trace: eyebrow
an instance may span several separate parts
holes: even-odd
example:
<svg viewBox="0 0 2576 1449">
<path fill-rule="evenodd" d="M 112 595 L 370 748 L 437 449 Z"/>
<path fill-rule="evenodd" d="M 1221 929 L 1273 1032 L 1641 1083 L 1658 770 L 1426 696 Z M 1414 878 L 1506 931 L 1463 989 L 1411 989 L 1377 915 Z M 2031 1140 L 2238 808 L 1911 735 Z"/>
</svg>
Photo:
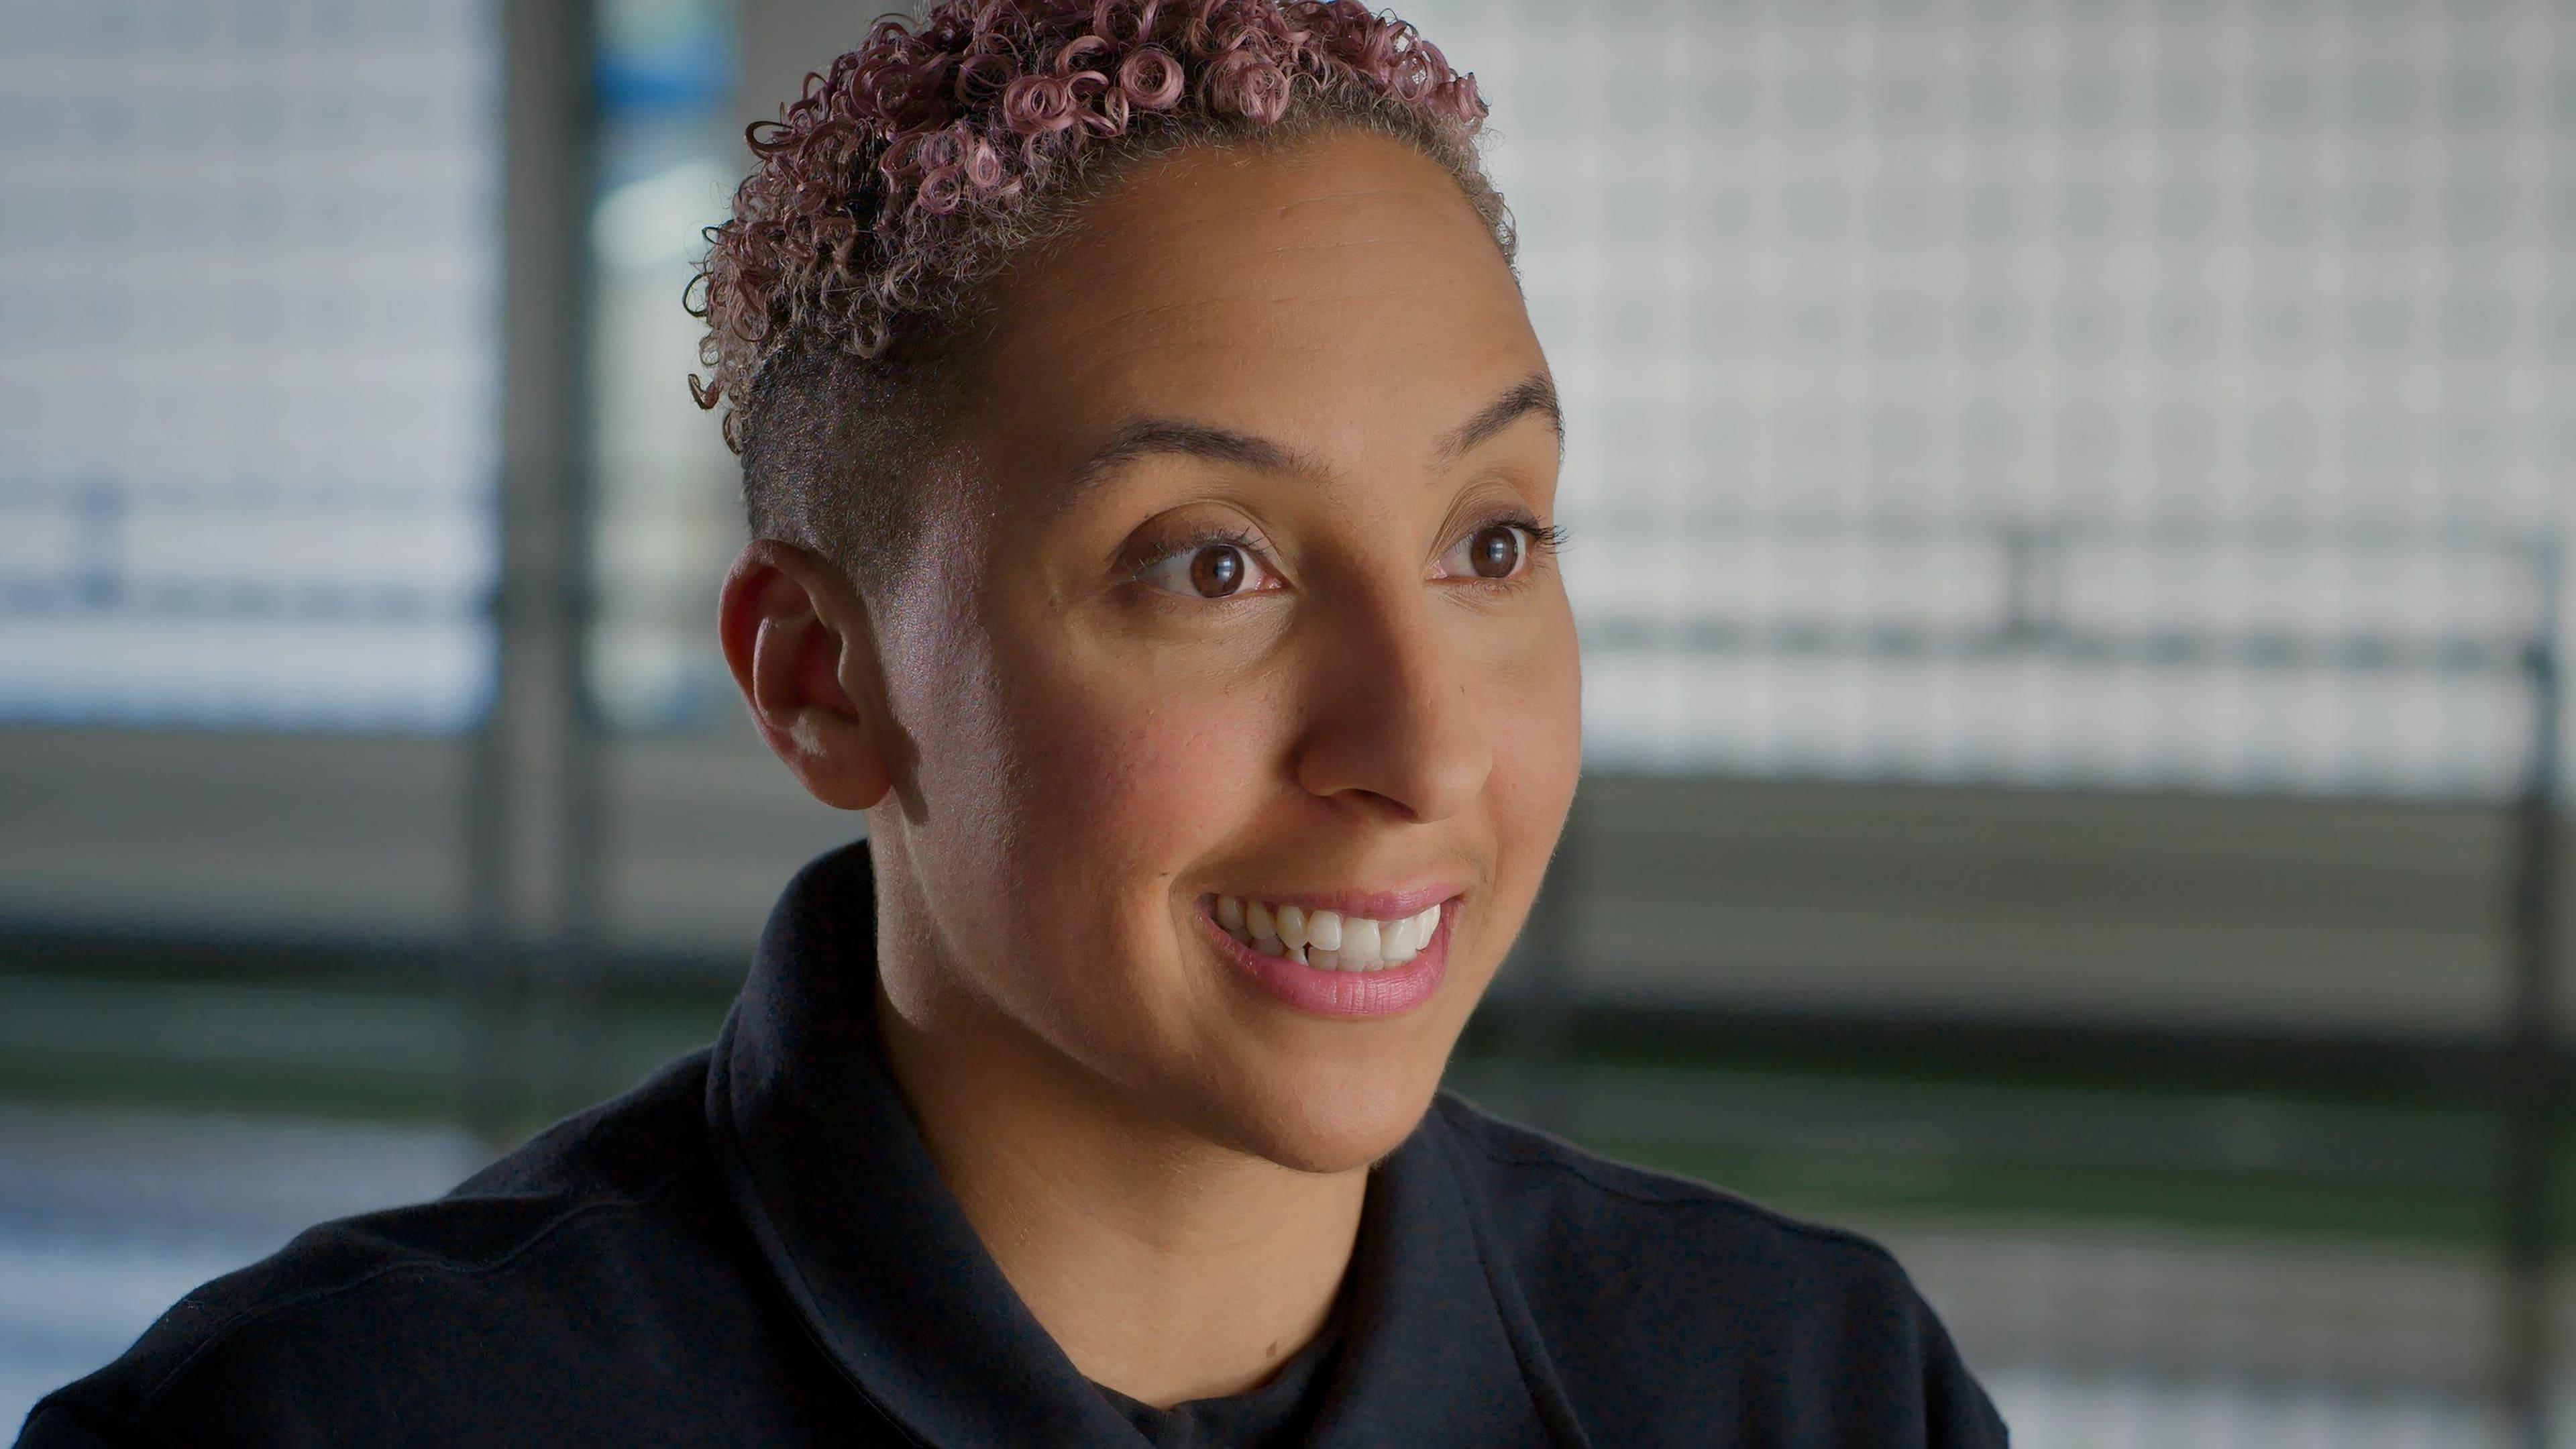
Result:
<svg viewBox="0 0 2576 1449">
<path fill-rule="evenodd" d="M 1072 468 L 1060 496 L 1067 502 L 1132 462 L 1151 456 L 1178 456 L 1280 472 L 1322 476 L 1329 471 L 1321 462 L 1276 441 L 1221 427 L 1169 418 L 1142 418 L 1121 424 L 1099 448 Z M 1539 417 L 1557 436 L 1560 460 L 1564 448 L 1562 415 L 1555 387 L 1546 373 L 1536 373 L 1515 384 L 1441 440 L 1431 457 L 1435 468 L 1448 466 L 1525 417 Z"/>
<path fill-rule="evenodd" d="M 1525 417 L 1539 417 L 1556 434 L 1561 462 L 1564 445 L 1564 429 L 1562 412 L 1552 379 L 1546 373 L 1535 373 L 1510 388 L 1447 437 L 1434 455 L 1435 467 L 1451 464 Z"/>
<path fill-rule="evenodd" d="M 1071 470 L 1063 495 L 1069 500 L 1130 463 L 1149 456 L 1178 456 L 1251 467 L 1268 471 L 1319 474 L 1325 471 L 1319 463 L 1271 440 L 1215 426 L 1161 418 L 1145 418 L 1123 423 L 1100 448 Z"/>
</svg>

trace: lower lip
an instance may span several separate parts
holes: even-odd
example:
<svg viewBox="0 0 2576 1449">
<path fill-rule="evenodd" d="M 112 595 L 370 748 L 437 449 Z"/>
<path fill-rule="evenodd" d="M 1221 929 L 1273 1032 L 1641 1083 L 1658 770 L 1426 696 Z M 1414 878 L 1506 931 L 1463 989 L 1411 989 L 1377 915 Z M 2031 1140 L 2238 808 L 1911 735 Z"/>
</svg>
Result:
<svg viewBox="0 0 2576 1449">
<path fill-rule="evenodd" d="M 1400 965 L 1367 972 L 1327 971 L 1257 951 L 1226 932 L 1204 908 L 1194 911 L 1219 951 L 1261 987 L 1290 1006 L 1315 1015 L 1336 1018 L 1373 1018 L 1397 1015 L 1417 1007 L 1435 993 L 1444 974 L 1455 910 L 1455 900 L 1445 903 L 1432 938 L 1413 959 Z"/>
</svg>

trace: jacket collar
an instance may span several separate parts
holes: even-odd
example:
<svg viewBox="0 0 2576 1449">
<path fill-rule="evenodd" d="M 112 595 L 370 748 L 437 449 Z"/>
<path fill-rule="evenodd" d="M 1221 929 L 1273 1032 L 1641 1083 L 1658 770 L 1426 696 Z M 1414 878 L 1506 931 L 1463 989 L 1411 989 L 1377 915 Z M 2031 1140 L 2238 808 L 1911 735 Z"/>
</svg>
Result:
<svg viewBox="0 0 2576 1449">
<path fill-rule="evenodd" d="M 1132 1445 L 1142 1439 L 1081 1374 L 1020 1301 L 942 1183 L 886 1068 L 873 1020 L 876 940 L 873 878 L 864 841 L 827 854 L 796 875 L 772 913 L 750 975 L 711 1053 L 706 1111 L 732 1199 L 796 1310 L 852 1382 L 910 1437 L 930 1446 L 1031 1442 Z M 1547 1443 L 1518 1348 L 1496 1297 L 1516 1298 L 1492 1273 L 1436 1111 L 1372 1172 L 1353 1270 L 1351 1316 L 1314 1434 L 1319 1445 L 1395 1442 Z"/>
</svg>

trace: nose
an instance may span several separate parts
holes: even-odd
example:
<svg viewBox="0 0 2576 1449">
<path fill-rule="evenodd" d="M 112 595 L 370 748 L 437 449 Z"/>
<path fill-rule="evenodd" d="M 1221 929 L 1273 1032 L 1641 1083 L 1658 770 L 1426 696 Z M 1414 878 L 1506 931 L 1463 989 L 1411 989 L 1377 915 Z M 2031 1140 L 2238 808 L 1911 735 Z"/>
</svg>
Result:
<svg viewBox="0 0 2576 1449">
<path fill-rule="evenodd" d="M 1493 765 L 1493 739 L 1486 725 L 1479 670 L 1419 587 L 1345 599 L 1313 644 L 1308 724 L 1297 745 L 1296 780 L 1310 795 L 1413 822 L 1437 821 L 1459 813 L 1483 790 Z"/>
</svg>

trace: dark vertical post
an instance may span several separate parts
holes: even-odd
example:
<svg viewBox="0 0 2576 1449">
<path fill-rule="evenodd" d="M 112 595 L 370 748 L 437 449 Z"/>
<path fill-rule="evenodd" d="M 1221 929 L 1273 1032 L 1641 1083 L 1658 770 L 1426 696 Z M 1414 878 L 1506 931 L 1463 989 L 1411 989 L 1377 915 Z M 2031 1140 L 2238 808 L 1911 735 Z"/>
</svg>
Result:
<svg viewBox="0 0 2576 1449">
<path fill-rule="evenodd" d="M 2004 615 L 1999 627 L 2002 641 L 2028 647 L 2049 638 L 2060 628 L 2063 611 L 2063 559 L 2066 541 L 2056 525 L 2019 521 L 2004 524 L 2000 533 L 2004 587 Z"/>
<path fill-rule="evenodd" d="M 127 567 L 126 520 L 130 510 L 127 482 L 115 476 L 91 480 L 79 488 L 71 500 L 75 531 L 72 557 L 74 588 L 83 607 L 103 610 L 114 606 L 126 594 Z"/>
<path fill-rule="evenodd" d="M 497 1146 L 538 1110 L 529 1010 L 539 985 L 559 1003 L 593 973 L 599 910 L 601 789 L 585 676 L 589 610 L 586 448 L 587 236 L 593 186 L 592 0 L 509 0 L 493 8 L 501 29 L 502 279 L 500 290 L 500 562 L 493 606 L 498 644 L 494 694 L 473 754 L 469 809 L 469 952 L 463 974 L 471 1036 L 464 1096 L 468 1126 Z"/>
<path fill-rule="evenodd" d="M 2561 602 L 2558 546 L 2554 537 L 2533 547 L 2531 570 L 2538 617 L 2524 650 L 2523 670 L 2531 696 L 2531 757 L 2515 812 L 2509 906 L 2512 995 L 2505 1075 L 2508 1147 L 2504 1196 L 2504 1393 L 2517 1438 L 2528 1449 L 2544 1449 L 2550 1439 L 2551 1304 L 2557 1192 L 2555 1165 L 2559 1137 L 2556 963 L 2559 925 L 2563 678 L 2557 624 Z"/>
</svg>

